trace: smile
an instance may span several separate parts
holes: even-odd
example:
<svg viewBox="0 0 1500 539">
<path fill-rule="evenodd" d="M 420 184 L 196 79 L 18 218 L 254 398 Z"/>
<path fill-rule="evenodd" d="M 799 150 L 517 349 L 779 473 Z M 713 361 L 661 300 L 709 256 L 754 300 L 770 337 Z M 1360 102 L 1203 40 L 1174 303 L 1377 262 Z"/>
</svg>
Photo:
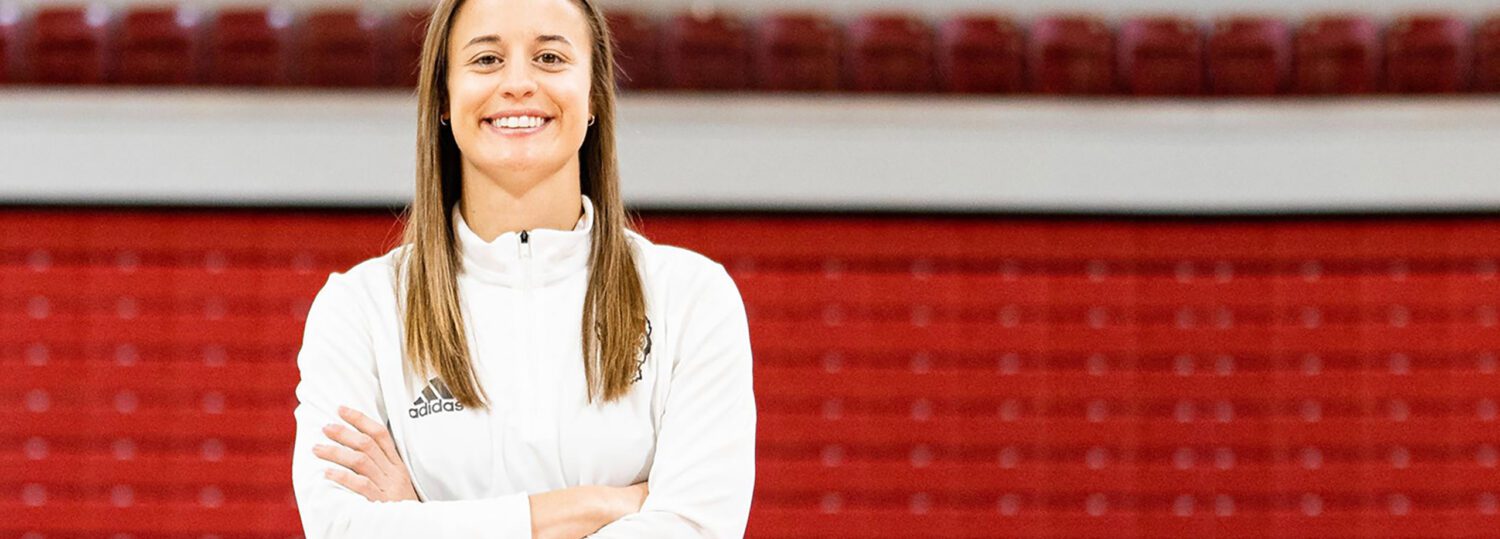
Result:
<svg viewBox="0 0 1500 539">
<path fill-rule="evenodd" d="M 509 136 L 522 136 L 537 133 L 546 128 L 551 122 L 552 118 L 535 115 L 509 115 L 490 118 L 483 122 L 490 130 L 499 134 Z"/>
</svg>

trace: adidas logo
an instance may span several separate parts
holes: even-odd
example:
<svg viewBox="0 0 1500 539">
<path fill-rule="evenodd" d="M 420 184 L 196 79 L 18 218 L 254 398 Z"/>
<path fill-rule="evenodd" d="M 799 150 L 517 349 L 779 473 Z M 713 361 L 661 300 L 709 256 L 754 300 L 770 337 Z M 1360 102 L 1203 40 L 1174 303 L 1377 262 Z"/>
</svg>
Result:
<svg viewBox="0 0 1500 539">
<path fill-rule="evenodd" d="M 448 386 L 441 379 L 434 377 L 423 390 L 420 396 L 413 403 L 413 407 L 409 409 L 408 414 L 411 418 L 415 419 L 438 413 L 460 411 L 464 410 L 463 405 L 457 401 Z"/>
</svg>

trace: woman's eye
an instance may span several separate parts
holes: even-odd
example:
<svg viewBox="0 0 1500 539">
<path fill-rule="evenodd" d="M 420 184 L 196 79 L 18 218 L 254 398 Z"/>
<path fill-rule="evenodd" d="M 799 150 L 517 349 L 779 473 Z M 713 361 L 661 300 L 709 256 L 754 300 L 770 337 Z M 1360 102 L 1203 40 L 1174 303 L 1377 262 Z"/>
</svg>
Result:
<svg viewBox="0 0 1500 539">
<path fill-rule="evenodd" d="M 549 65 L 562 63 L 562 58 L 558 55 L 554 53 L 544 53 L 537 57 L 545 64 Z"/>
<path fill-rule="evenodd" d="M 491 55 L 487 55 L 479 58 L 474 62 L 484 66 L 489 66 L 499 62 L 499 59 L 496 57 Z M 486 60 L 494 60 L 494 63 L 487 63 Z"/>
</svg>

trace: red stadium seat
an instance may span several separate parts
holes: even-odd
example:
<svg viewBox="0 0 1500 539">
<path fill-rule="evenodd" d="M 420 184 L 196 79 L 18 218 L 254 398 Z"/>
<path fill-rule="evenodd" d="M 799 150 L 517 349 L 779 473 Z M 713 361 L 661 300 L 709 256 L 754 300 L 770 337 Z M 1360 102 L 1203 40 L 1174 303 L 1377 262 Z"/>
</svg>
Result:
<svg viewBox="0 0 1500 539">
<path fill-rule="evenodd" d="M 1467 22 L 1455 16 L 1431 14 L 1406 16 L 1396 20 L 1388 29 L 1385 44 L 1386 67 L 1385 90 L 1396 93 L 1456 93 L 1465 91 L 1469 88 L 1472 65 L 1472 43 Z"/>
<path fill-rule="evenodd" d="M 1281 93 L 1286 90 L 1291 70 L 1291 44 L 1290 31 L 1284 22 L 1278 19 L 1261 17 L 1230 17 L 1217 22 L 1207 44 L 1207 71 L 1209 92 L 1216 95 L 1249 96 L 1267 96 Z"/>
<path fill-rule="evenodd" d="M 186 85 L 201 82 L 203 75 L 204 51 L 201 36 L 201 12 L 187 7 L 147 7 L 130 10 L 125 17 L 120 44 L 120 62 L 118 77 L 120 83 L 134 85 Z"/>
<path fill-rule="evenodd" d="M 292 12 L 277 8 L 246 8 L 221 11 L 213 25 L 210 48 L 210 82 L 219 85 L 250 86 L 263 86 L 284 85 L 290 83 L 288 33 L 293 20 Z"/>
<path fill-rule="evenodd" d="M 45 84 L 103 84 L 108 82 L 112 69 L 111 12 L 101 4 L 94 4 L 87 7 L 64 7 L 42 8 L 36 13 L 32 26 L 31 44 L 29 51 L 33 82 Z"/>
<path fill-rule="evenodd" d="M 391 35 L 393 66 L 389 82 L 393 86 L 412 88 L 417 86 L 420 73 L 421 54 L 431 12 L 424 9 L 415 9 L 406 12 L 395 18 L 390 29 Z"/>
<path fill-rule="evenodd" d="M 1350 15 L 1331 15 L 1310 19 L 1298 31 L 1294 42 L 1295 91 L 1300 94 L 1365 94 L 1375 92 L 1378 88 L 1380 60 L 1379 29 L 1374 22 L 1365 17 Z"/>
<path fill-rule="evenodd" d="M 968 15 L 955 17 L 944 22 L 938 30 L 937 65 L 943 90 L 958 93 L 1014 93 L 1023 91 L 1025 86 L 1024 58 L 1025 54 L 1025 39 L 1023 30 L 1008 18 L 984 15 Z"/>
<path fill-rule="evenodd" d="M 611 11 L 606 14 L 614 42 L 614 55 L 617 69 L 616 76 L 617 84 L 622 88 L 635 90 L 657 88 L 661 85 L 660 47 L 656 28 L 649 18 L 634 13 L 622 11 Z"/>
<path fill-rule="evenodd" d="M 1107 94 L 1114 91 L 1114 41 L 1108 26 L 1099 18 L 1083 15 L 1063 15 L 1041 18 L 1033 26 L 1027 61 L 1030 68 L 1030 86 L 1033 91 L 1044 94 Z"/>
<path fill-rule="evenodd" d="M 838 28 L 825 16 L 809 13 L 784 13 L 770 15 L 760 22 L 756 29 L 754 56 L 755 78 L 761 88 L 776 91 L 834 91 L 840 87 L 840 72 L 841 40 Z"/>
<path fill-rule="evenodd" d="M 850 24 L 847 30 L 846 62 L 846 87 L 857 92 L 930 92 L 936 90 L 932 32 L 924 22 L 906 14 L 894 13 L 875 13 L 860 17 Z"/>
<path fill-rule="evenodd" d="M 1135 95 L 1164 95 L 1183 96 L 1200 95 L 1203 90 L 1204 67 L 1202 39 L 1194 21 L 1174 16 L 1158 16 L 1127 20 L 1120 29 L 1118 59 L 1121 84 L 1125 92 Z"/>
<path fill-rule="evenodd" d="M 748 35 L 743 23 L 737 18 L 721 13 L 705 13 L 695 12 L 677 16 L 668 23 L 663 34 L 663 70 L 665 87 L 673 89 L 718 90 L 742 90 L 750 87 L 749 72 Z"/>
<path fill-rule="evenodd" d="M 386 56 L 385 49 L 386 40 L 382 38 L 384 20 L 375 12 L 351 9 L 331 8 L 311 13 L 303 25 L 298 56 L 301 62 L 293 67 L 299 72 L 301 84 L 319 87 L 368 87 L 379 86 L 387 79 L 383 74 Z"/>
<path fill-rule="evenodd" d="M 1496 16 L 1483 22 L 1475 32 L 1476 77 L 1475 86 L 1475 91 L 1496 93 L 1500 91 L 1500 16 Z"/>
<path fill-rule="evenodd" d="M 21 20 L 21 14 L 19 8 L 11 4 L 0 5 L 0 84 L 19 82 L 20 78 L 17 49 L 18 49 Z"/>
</svg>

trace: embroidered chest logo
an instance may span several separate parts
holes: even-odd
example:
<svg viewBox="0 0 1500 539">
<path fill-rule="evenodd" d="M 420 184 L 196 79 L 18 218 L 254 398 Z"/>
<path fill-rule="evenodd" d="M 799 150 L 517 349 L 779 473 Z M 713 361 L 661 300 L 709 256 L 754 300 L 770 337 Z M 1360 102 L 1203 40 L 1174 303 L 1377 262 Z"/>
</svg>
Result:
<svg viewBox="0 0 1500 539">
<path fill-rule="evenodd" d="M 447 412 L 464 411 L 464 406 L 458 402 L 445 382 L 439 378 L 433 377 L 422 391 L 420 396 L 413 402 L 413 406 L 409 409 L 408 414 L 410 418 L 415 419 L 438 413 Z"/>
<path fill-rule="evenodd" d="M 642 372 L 644 364 L 652 349 L 652 326 L 648 316 L 646 319 L 646 330 L 644 336 L 644 345 L 636 366 L 636 374 L 631 382 L 634 383 L 642 380 L 643 376 Z"/>
</svg>

